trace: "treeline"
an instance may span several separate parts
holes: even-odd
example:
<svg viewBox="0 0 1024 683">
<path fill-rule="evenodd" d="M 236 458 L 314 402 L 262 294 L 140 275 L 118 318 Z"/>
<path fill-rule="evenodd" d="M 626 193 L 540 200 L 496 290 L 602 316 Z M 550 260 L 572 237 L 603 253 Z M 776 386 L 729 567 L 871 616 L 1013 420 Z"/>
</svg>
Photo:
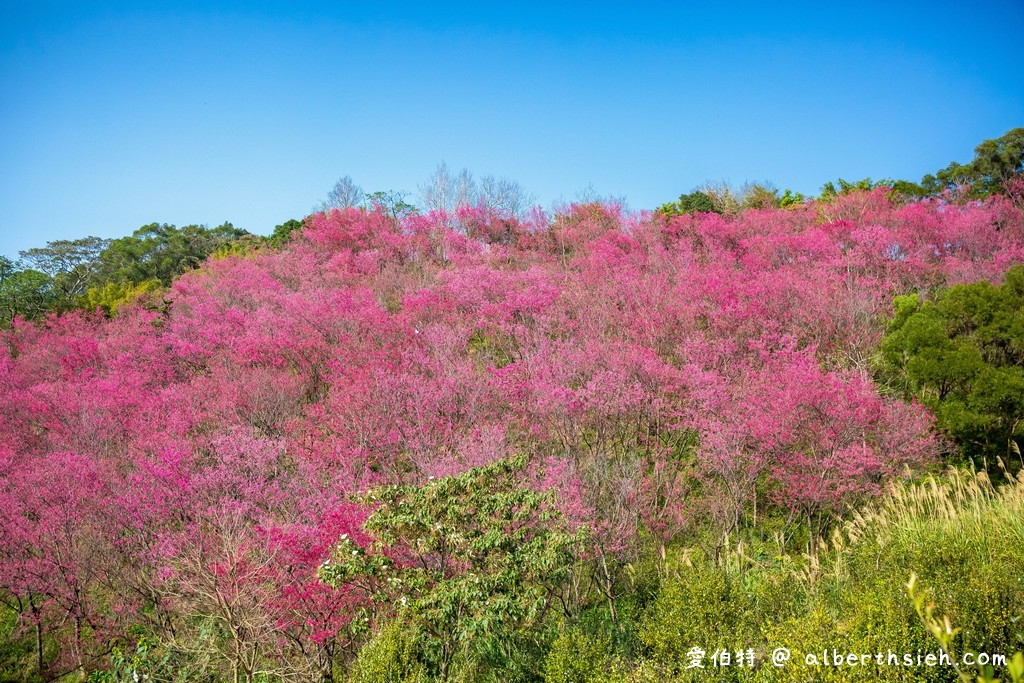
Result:
<svg viewBox="0 0 1024 683">
<path fill-rule="evenodd" d="M 817 200 L 826 200 L 855 191 L 869 191 L 883 187 L 893 199 L 910 200 L 943 196 L 962 201 L 987 197 L 991 195 L 1023 191 L 1019 186 L 1012 186 L 1007 184 L 1024 170 L 1024 128 L 1014 128 L 998 138 L 986 140 L 976 147 L 974 159 L 965 164 L 954 162 L 933 174 L 926 174 L 919 182 L 888 178 L 877 180 L 869 178 L 853 181 L 842 179 L 824 184 Z M 661 205 L 656 211 L 669 216 L 697 212 L 712 212 L 722 214 L 733 214 L 743 210 L 767 208 L 791 208 L 801 205 L 810 198 L 787 189 L 781 193 L 771 182 L 758 183 L 746 183 L 738 191 L 725 183 L 710 183 L 680 196 L 678 200 Z"/>
<path fill-rule="evenodd" d="M 52 312 L 64 312 L 75 308 L 100 309 L 111 315 L 120 306 L 145 293 L 169 286 L 176 277 L 199 266 L 213 252 L 263 240 L 227 223 L 213 228 L 192 224 L 181 228 L 171 225 L 154 223 L 139 228 L 132 235 L 116 239 L 104 239 L 92 236 L 79 239 L 50 241 L 46 246 L 22 251 L 18 263 L 0 255 L 0 325 L 9 325 L 16 316 L 34 320 Z"/>
<path fill-rule="evenodd" d="M 197 224 L 183 227 L 154 223 L 141 227 L 129 236 L 112 240 L 93 237 L 49 242 L 46 246 L 21 252 L 18 262 L 0 255 L 0 326 L 9 326 L 13 318 L 37 319 L 46 314 L 80 308 L 113 314 L 124 303 L 168 286 L 175 277 L 198 266 L 214 252 L 246 251 L 263 246 L 282 247 L 306 220 L 290 219 L 276 226 L 268 238 L 253 235 L 227 222 L 212 229 Z M 380 209 L 397 221 L 417 213 L 442 212 L 452 215 L 470 208 L 507 219 L 522 219 L 536 197 L 511 178 L 483 175 L 478 181 L 466 167 L 454 173 L 443 161 L 429 178 L 417 188 L 414 205 L 409 192 L 392 190 L 365 192 L 349 175 L 340 178 L 322 201 L 312 208 L 312 214 L 354 208 L 370 211 Z M 995 193 L 1022 192 L 1007 183 L 1024 170 L 1024 128 L 1014 129 L 995 139 L 986 140 L 975 149 L 975 158 L 965 165 L 954 162 L 936 173 L 924 176 L 920 183 L 893 179 L 827 182 L 818 199 L 825 202 L 842 194 L 885 188 L 892 198 L 910 200 L 955 193 L 957 200 L 979 199 Z M 656 212 L 668 217 L 703 211 L 731 216 L 745 210 L 771 208 L 796 209 L 810 198 L 788 189 L 781 193 L 771 182 L 745 184 L 737 190 L 725 183 L 710 183 L 659 207 Z"/>
<path fill-rule="evenodd" d="M 122 305 L 147 295 L 154 299 L 180 275 L 199 266 L 209 256 L 251 251 L 263 247 L 280 248 L 305 224 L 305 220 L 290 219 L 276 226 L 268 237 L 254 235 L 227 222 L 211 229 L 204 225 L 177 226 L 155 223 L 143 226 L 129 236 L 111 240 L 92 236 L 71 240 L 58 240 L 21 252 L 17 262 L 0 255 L 0 327 L 8 327 L 17 316 L 29 320 L 78 308 L 113 315 Z M 467 168 L 455 173 L 442 162 L 431 176 L 418 187 L 417 206 L 409 202 L 410 192 L 391 190 L 366 192 L 347 175 L 338 180 L 327 196 L 312 209 L 312 214 L 355 208 L 370 212 L 379 210 L 396 220 L 421 212 L 441 211 L 451 214 L 467 207 L 510 218 L 523 216 L 535 199 L 514 180 L 485 174 L 477 181 Z"/>
</svg>

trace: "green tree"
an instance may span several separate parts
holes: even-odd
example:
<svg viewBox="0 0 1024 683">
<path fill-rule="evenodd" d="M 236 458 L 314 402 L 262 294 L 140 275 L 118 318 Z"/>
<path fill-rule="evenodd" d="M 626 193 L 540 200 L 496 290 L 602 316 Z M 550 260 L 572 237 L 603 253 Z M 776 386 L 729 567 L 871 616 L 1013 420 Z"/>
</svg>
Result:
<svg viewBox="0 0 1024 683">
<path fill-rule="evenodd" d="M 984 141 L 976 147 L 972 166 L 974 190 L 981 194 L 989 194 L 1001 191 L 1003 183 L 1015 175 L 1024 172 L 1024 128 L 1017 128 L 1009 131 L 999 138 Z"/>
<path fill-rule="evenodd" d="M 716 208 L 711 196 L 704 192 L 698 190 L 688 194 L 682 194 L 677 201 L 664 204 L 657 209 L 657 212 L 667 216 L 674 216 L 698 212 L 714 213 L 722 213 Z"/>
<path fill-rule="evenodd" d="M 924 184 L 930 176 L 926 176 L 920 184 L 905 180 L 897 180 L 893 182 L 892 187 L 894 192 L 905 197 L 926 197 L 930 192 Z"/>
<path fill-rule="evenodd" d="M 543 658 L 550 632 L 543 627 L 574 567 L 583 538 L 565 531 L 548 495 L 520 487 L 519 481 L 525 458 L 501 461 L 420 486 L 391 486 L 371 491 L 362 500 L 376 508 L 363 527 L 376 541 L 366 550 L 346 536 L 341 539 L 330 561 L 321 568 L 321 578 L 334 585 L 350 584 L 364 588 L 378 604 L 400 606 L 397 619 L 405 619 L 418 634 L 418 657 L 440 680 L 447 680 L 456 667 L 463 671 L 519 672 L 512 677 L 527 681 L 542 678 Z"/>
<path fill-rule="evenodd" d="M 0 324 L 8 326 L 16 316 L 22 316 L 30 319 L 40 317 L 51 308 L 56 298 L 53 291 L 52 280 L 47 274 L 34 269 L 19 269 L 16 263 L 5 257 L 0 257 Z"/>
<path fill-rule="evenodd" d="M 169 286 L 172 280 L 186 271 L 197 267 L 210 255 L 219 248 L 250 233 L 236 228 L 230 223 L 225 223 L 212 229 L 197 225 L 190 225 L 179 228 L 172 225 L 154 223 L 139 228 L 130 236 L 112 241 L 100 256 L 98 284 L 113 283 L 142 283 L 149 280 L 157 280 L 164 286 Z"/>
<path fill-rule="evenodd" d="M 290 240 L 292 234 L 302 229 L 304 225 L 304 221 L 290 219 L 276 226 L 268 240 L 271 246 L 278 247 L 282 246 Z"/>
<path fill-rule="evenodd" d="M 896 182 L 890 179 L 882 179 L 875 182 L 869 177 L 856 181 L 848 181 L 842 178 L 837 179 L 837 184 L 830 182 L 824 183 L 819 199 L 828 200 L 840 195 L 845 195 L 857 191 L 870 191 L 882 187 L 893 187 Z"/>
<path fill-rule="evenodd" d="M 36 270 L 46 274 L 52 279 L 53 293 L 69 307 L 73 307 L 96 278 L 100 268 L 100 257 L 103 251 L 109 247 L 110 240 L 90 236 L 74 240 L 58 240 L 49 242 L 45 247 L 35 248 L 20 252 L 22 260 L 33 266 Z"/>
<path fill-rule="evenodd" d="M 793 208 L 801 206 L 804 204 L 806 197 L 802 194 L 798 192 L 794 192 L 787 188 L 781 197 L 779 197 L 778 204 L 780 208 Z"/>
<path fill-rule="evenodd" d="M 884 373 L 908 395 L 914 396 L 934 410 L 940 426 L 954 438 L 964 454 L 988 470 L 1001 458 L 1007 468 L 1018 469 L 1024 465 L 1021 461 L 1018 440 L 1024 431 L 1024 266 L 1015 266 L 1007 272 L 1002 286 L 996 287 L 987 282 L 954 286 L 939 293 L 933 301 L 919 302 L 916 294 L 896 298 L 896 315 L 882 344 Z"/>
<path fill-rule="evenodd" d="M 966 164 L 953 162 L 933 175 L 929 174 L 922 179 L 921 187 L 930 194 L 937 194 L 943 191 L 966 187 L 968 197 L 980 198 L 995 193 L 1002 192 L 1004 183 L 1015 175 L 1024 173 L 1024 128 L 1017 128 L 1006 132 L 1002 137 L 985 140 L 976 147 L 974 159 Z"/>
</svg>

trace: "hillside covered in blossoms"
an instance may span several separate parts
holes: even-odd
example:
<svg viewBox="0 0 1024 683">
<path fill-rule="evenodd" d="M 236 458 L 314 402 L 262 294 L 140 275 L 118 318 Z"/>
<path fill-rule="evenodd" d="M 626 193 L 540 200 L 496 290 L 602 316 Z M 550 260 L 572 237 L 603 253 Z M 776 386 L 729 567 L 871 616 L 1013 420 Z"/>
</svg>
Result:
<svg viewBox="0 0 1024 683">
<path fill-rule="evenodd" d="M 951 649 L 1011 654 L 1018 649 L 1024 603 L 1019 428 L 1022 401 L 1024 210 L 1019 193 L 909 198 L 879 186 L 791 204 L 733 211 L 627 212 L 613 202 L 585 202 L 517 217 L 483 208 L 398 214 L 382 206 L 318 211 L 275 245 L 237 242 L 164 286 L 146 286 L 115 307 L 68 311 L 29 321 L 15 315 L 0 341 L 0 680 L 212 681 L 627 680 L 801 680 L 802 671 L 774 668 L 765 658 L 788 637 L 794 653 L 840 644 L 940 651 L 903 586 L 913 571 L 961 631 Z M 750 653 L 751 666 L 721 665 L 715 674 L 687 669 L 695 646 L 709 657 L 719 648 Z M 829 671 L 838 680 L 923 680 L 918 670 Z M 1011 313 L 985 314 L 989 295 Z M 935 680 L 956 680 L 953 670 L 934 669 Z M 946 326 L 935 311 L 961 315 Z"/>
</svg>

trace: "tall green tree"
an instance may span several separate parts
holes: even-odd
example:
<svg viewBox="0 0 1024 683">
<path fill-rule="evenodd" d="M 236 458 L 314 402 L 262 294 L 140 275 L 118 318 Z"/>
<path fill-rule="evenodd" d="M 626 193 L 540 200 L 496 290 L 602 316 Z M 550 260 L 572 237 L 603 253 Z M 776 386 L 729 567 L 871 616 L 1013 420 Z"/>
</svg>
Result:
<svg viewBox="0 0 1024 683">
<path fill-rule="evenodd" d="M 943 191 L 966 187 L 969 197 L 982 197 L 1003 191 L 1003 184 L 1014 175 L 1024 173 L 1024 128 L 1016 128 L 1006 132 L 1002 137 L 985 140 L 976 147 L 974 159 L 965 165 L 954 161 L 934 174 L 925 175 L 920 185 L 932 195 Z"/>
<path fill-rule="evenodd" d="M 975 158 L 972 163 L 977 189 L 986 194 L 1000 191 L 1002 184 L 1014 175 L 1024 172 L 1024 128 L 1015 128 L 999 138 L 983 141 L 975 150 Z"/>
<path fill-rule="evenodd" d="M 51 308 L 56 298 L 53 289 L 52 278 L 39 270 L 18 268 L 18 264 L 5 257 L 0 256 L 0 325 L 8 326 L 15 317 L 36 318 L 41 316 Z"/>
<path fill-rule="evenodd" d="M 1015 266 L 1006 273 L 1004 283 L 998 287 L 986 282 L 954 286 L 939 293 L 933 301 L 919 302 L 917 294 L 896 298 L 896 315 L 882 344 L 884 373 L 909 396 L 913 396 L 935 410 L 939 425 L 953 438 L 964 454 L 986 469 L 996 469 L 997 457 L 1012 471 L 1024 467 L 1018 444 L 1024 433 L 1024 266 Z"/>
<path fill-rule="evenodd" d="M 211 254 L 219 248 L 237 239 L 249 234 L 228 222 L 211 229 L 198 225 L 190 225 L 179 228 L 172 225 L 154 223 L 141 227 L 130 236 L 113 240 L 100 256 L 99 277 L 100 283 L 141 283 L 151 280 L 158 280 L 163 286 L 168 286 L 174 278 L 186 271 L 197 267 Z"/>
<path fill-rule="evenodd" d="M 100 268 L 100 256 L 110 244 L 110 240 L 92 236 L 74 240 L 58 240 L 49 242 L 45 247 L 35 248 L 20 252 L 22 260 L 33 266 L 35 270 L 47 274 L 52 280 L 53 290 L 55 295 L 70 307 L 77 304 L 77 299 L 83 295 L 96 278 Z"/>
</svg>

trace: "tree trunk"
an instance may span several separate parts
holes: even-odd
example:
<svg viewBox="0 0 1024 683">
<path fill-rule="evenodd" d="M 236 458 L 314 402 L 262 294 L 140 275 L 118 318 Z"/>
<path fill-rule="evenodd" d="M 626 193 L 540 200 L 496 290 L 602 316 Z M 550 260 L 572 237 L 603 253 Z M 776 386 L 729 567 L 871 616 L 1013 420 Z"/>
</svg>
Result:
<svg viewBox="0 0 1024 683">
<path fill-rule="evenodd" d="M 30 593 L 29 598 L 29 602 L 35 623 L 37 659 L 37 667 L 40 678 L 43 678 L 44 666 L 43 639 L 43 632 L 39 610 Z"/>
</svg>

